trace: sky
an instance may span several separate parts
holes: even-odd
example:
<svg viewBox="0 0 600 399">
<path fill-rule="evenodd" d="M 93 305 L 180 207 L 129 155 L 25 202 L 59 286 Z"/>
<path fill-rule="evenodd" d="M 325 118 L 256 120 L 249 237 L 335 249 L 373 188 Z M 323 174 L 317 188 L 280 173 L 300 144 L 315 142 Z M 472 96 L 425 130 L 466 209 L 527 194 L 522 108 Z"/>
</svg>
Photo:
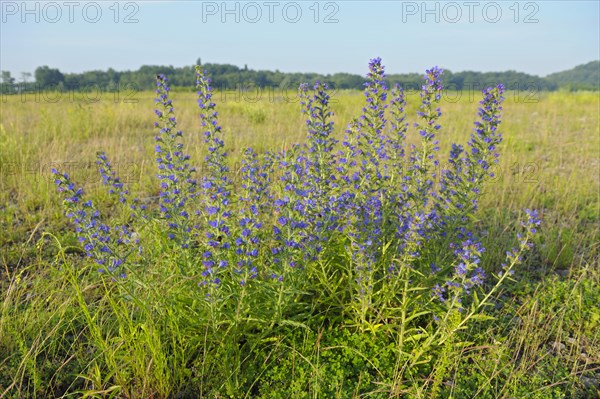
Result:
<svg viewBox="0 0 600 399">
<path fill-rule="evenodd" d="M 114 1 L 92 1 L 72 0 L 42 1 L 0 0 L 0 70 L 7 70 L 20 82 L 23 72 L 33 73 L 38 66 L 47 65 L 66 73 L 113 68 L 117 70 L 135 70 L 144 65 L 171 65 L 177 67 L 194 65 L 199 57 L 203 63 L 227 63 L 254 69 L 280 70 L 284 72 L 351 73 L 365 75 L 370 58 L 381 57 L 388 73 L 423 72 L 434 64 L 453 71 L 498 71 L 513 70 L 543 76 L 600 58 L 600 1 L 314 1 Z"/>
</svg>

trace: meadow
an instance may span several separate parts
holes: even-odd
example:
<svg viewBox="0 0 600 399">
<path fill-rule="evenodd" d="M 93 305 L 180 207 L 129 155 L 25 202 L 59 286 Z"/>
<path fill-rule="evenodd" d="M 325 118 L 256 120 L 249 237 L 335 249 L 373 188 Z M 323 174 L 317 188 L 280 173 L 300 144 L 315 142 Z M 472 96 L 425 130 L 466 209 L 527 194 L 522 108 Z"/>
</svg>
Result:
<svg viewBox="0 0 600 399">
<path fill-rule="evenodd" d="M 395 291 L 365 299 L 363 282 L 348 276 L 365 272 L 347 252 L 361 243 L 332 234 L 322 252 L 302 267 L 305 274 L 289 274 L 293 285 L 280 288 L 266 277 L 264 282 L 232 284 L 221 299 L 212 287 L 207 294 L 198 283 L 203 254 L 183 251 L 160 234 L 166 229 L 158 220 L 133 217 L 105 187 L 96 163 L 96 151 L 104 151 L 132 197 L 151 207 L 161 202 L 161 180 L 156 177 L 156 92 L 137 92 L 118 97 L 106 92 L 94 103 L 76 95 L 15 95 L 2 97 L 0 121 L 0 293 L 0 398 L 92 397 L 97 398 L 334 398 L 592 398 L 600 396 L 600 178 L 600 100 L 596 92 L 504 93 L 499 163 L 489 166 L 493 173 L 482 187 L 478 207 L 461 222 L 477 233 L 486 254 L 476 261 L 490 279 L 468 291 L 463 307 L 478 310 L 472 315 L 454 303 L 446 309 L 423 293 L 430 277 L 399 275 Z M 267 151 L 293 152 L 293 144 L 307 142 L 307 116 L 296 93 L 269 93 L 215 92 L 212 98 L 218 111 L 234 195 L 240 195 L 248 172 L 244 150 L 250 146 L 261 156 Z M 138 227 L 147 247 L 124 279 L 101 273 L 85 252 L 65 211 L 53 169 L 69 175 L 104 217 Z M 439 104 L 442 114 L 435 136 L 439 141 L 441 165 L 431 167 L 439 185 L 452 143 L 466 143 L 472 134 L 481 92 L 443 92 Z M 182 142 L 199 178 L 214 172 L 204 160 L 208 154 L 195 91 L 183 89 L 170 90 Z M 335 128 L 331 136 L 344 142 L 344 131 L 365 105 L 365 96 L 359 91 L 332 91 L 328 102 Z M 538 210 L 542 223 L 531 240 L 534 244 L 507 276 L 500 273 L 507 251 L 517 244 L 518 221 L 527 219 L 526 209 Z M 421 104 L 420 93 L 407 93 L 405 109 L 409 126 L 406 141 L 419 147 L 421 138 L 414 127 Z M 415 257 L 447 260 L 448 245 Z M 396 257 L 386 258 L 386 241 L 376 248 L 377 262 L 395 262 Z M 260 252 L 259 261 L 269 265 L 271 254 Z M 277 216 L 265 214 L 265 224 Z"/>
</svg>

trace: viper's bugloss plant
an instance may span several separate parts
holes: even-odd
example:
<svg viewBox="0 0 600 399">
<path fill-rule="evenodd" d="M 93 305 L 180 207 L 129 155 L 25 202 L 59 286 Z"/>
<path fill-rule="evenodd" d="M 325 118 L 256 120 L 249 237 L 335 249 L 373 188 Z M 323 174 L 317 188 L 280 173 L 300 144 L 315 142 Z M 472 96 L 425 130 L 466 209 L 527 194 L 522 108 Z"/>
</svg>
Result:
<svg viewBox="0 0 600 399">
<path fill-rule="evenodd" d="M 189 247 L 192 238 L 192 225 L 190 221 L 186 203 L 196 195 L 197 183 L 193 176 L 195 169 L 188 163 L 189 157 L 183 151 L 183 144 L 178 140 L 184 133 L 177 129 L 177 123 L 172 102 L 169 98 L 169 92 L 168 79 L 163 75 L 158 75 L 156 81 L 156 91 L 157 97 L 155 101 L 159 107 L 154 111 L 159 120 L 154 125 L 158 132 L 155 138 L 156 143 L 155 147 L 156 161 L 158 172 L 157 176 L 160 181 L 160 210 L 162 218 L 168 221 L 168 238 L 175 241 L 184 249 Z"/>
<path fill-rule="evenodd" d="M 426 71 L 415 128 L 417 145 L 405 144 L 410 131 L 406 111 L 407 98 L 401 86 L 389 89 L 381 59 L 371 59 L 364 89 L 365 103 L 361 114 L 349 124 L 341 141 L 336 140 L 328 85 L 318 82 L 313 87 L 299 86 L 301 112 L 306 116 L 307 143 L 278 153 L 259 154 L 246 148 L 240 171 L 229 169 L 225 139 L 218 117 L 208 76 L 197 66 L 196 71 L 200 125 L 206 152 L 204 174 L 196 181 L 190 158 L 183 151 L 167 78 L 158 74 L 155 149 L 161 197 L 155 209 L 147 209 L 134 200 L 112 170 L 104 152 L 97 155 L 103 182 L 122 205 L 133 211 L 131 226 L 104 224 L 91 201 L 85 201 L 67 175 L 56 172 L 56 182 L 65 199 L 64 205 L 88 256 L 113 274 L 125 270 L 138 233 L 161 236 L 148 238 L 155 245 L 146 259 L 135 259 L 150 276 L 157 262 L 166 262 L 163 252 L 182 254 L 166 279 L 187 289 L 173 297 L 155 297 L 165 307 L 182 304 L 187 316 L 180 318 L 191 336 L 203 336 L 203 371 L 227 373 L 229 395 L 245 383 L 232 377 L 245 364 L 240 353 L 224 355 L 233 365 L 215 363 L 209 367 L 207 354 L 220 355 L 219 337 L 226 336 L 243 346 L 255 335 L 262 344 L 283 327 L 293 325 L 317 331 L 316 319 L 364 333 L 386 333 L 395 343 L 397 352 L 391 392 L 399 392 L 405 378 L 413 378 L 417 366 L 428 362 L 492 301 L 493 296 L 520 264 L 540 223 L 537 212 L 528 210 L 517 237 L 519 245 L 507 252 L 504 264 L 484 269 L 485 248 L 471 221 L 487 180 L 493 176 L 492 165 L 497 162 L 504 86 L 500 85 L 484 90 L 473 133 L 465 146 L 454 143 L 439 175 L 440 162 L 442 69 L 435 67 Z M 153 219 L 162 228 L 139 230 L 142 220 Z M 144 272 L 126 278 L 139 280 L 139 287 L 147 286 Z M 433 392 L 439 387 L 440 376 L 434 376 Z"/>
<path fill-rule="evenodd" d="M 126 274 L 123 264 L 134 251 L 136 246 L 141 254 L 142 248 L 139 244 L 139 238 L 134 237 L 134 233 L 127 225 L 119 224 L 110 226 L 101 221 L 100 213 L 96 208 L 91 200 L 83 200 L 83 188 L 77 188 L 66 173 L 59 173 L 56 169 L 52 169 L 58 191 L 64 196 L 63 205 L 66 211 L 66 216 L 73 222 L 78 240 L 81 244 L 87 256 L 92 259 L 99 266 L 98 271 L 102 273 L 107 272 L 112 275 L 124 278 Z M 126 194 L 114 173 L 109 169 L 101 169 L 101 174 L 104 178 L 104 183 L 111 186 L 110 193 L 118 195 L 123 202 Z M 105 165 L 111 166 L 108 161 L 104 158 Z"/>
</svg>

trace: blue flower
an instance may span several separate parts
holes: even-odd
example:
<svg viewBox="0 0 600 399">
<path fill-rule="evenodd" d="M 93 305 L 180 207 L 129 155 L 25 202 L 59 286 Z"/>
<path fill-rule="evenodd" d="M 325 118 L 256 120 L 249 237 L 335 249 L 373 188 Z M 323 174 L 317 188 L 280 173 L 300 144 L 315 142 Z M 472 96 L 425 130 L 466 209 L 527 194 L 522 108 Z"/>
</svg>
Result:
<svg viewBox="0 0 600 399">
<path fill-rule="evenodd" d="M 156 139 L 161 145 L 156 145 L 155 150 L 157 155 L 156 160 L 159 172 L 158 176 L 162 190 L 160 194 L 160 209 L 165 219 L 173 219 L 177 221 L 170 224 L 170 230 L 166 237 L 173 240 L 177 240 L 181 246 L 188 247 L 192 239 L 190 233 L 191 227 L 187 211 L 184 208 L 187 202 L 197 195 L 197 182 L 193 177 L 194 169 L 189 163 L 189 156 L 183 153 L 183 144 L 178 141 L 182 135 L 181 131 L 176 130 L 177 125 L 172 100 L 168 99 L 169 88 L 167 78 L 162 75 L 157 75 L 156 102 L 162 109 L 154 111 L 160 120 L 155 125 L 159 132 Z"/>
<path fill-rule="evenodd" d="M 87 256 L 95 261 L 98 265 L 110 264 L 109 269 L 99 269 L 104 271 L 114 272 L 132 252 L 130 246 L 139 245 L 139 240 L 133 238 L 133 231 L 125 226 L 116 226 L 112 228 L 100 221 L 100 212 L 96 210 L 91 200 L 83 201 L 83 189 L 76 187 L 67 174 L 61 174 L 54 169 L 55 183 L 59 191 L 64 197 L 63 205 L 66 209 L 66 215 L 75 225 L 75 230 L 78 234 L 77 240 L 82 246 Z M 103 154 L 100 158 L 107 162 Z"/>
</svg>

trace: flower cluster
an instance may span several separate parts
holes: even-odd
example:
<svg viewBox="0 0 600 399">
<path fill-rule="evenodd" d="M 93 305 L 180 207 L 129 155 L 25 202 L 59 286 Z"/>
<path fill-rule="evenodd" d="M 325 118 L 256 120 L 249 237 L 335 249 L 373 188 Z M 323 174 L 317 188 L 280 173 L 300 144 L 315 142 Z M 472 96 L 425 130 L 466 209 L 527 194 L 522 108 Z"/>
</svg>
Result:
<svg viewBox="0 0 600 399">
<path fill-rule="evenodd" d="M 159 172 L 157 176 L 160 181 L 160 210 L 163 217 L 169 221 L 168 226 L 169 230 L 168 235 L 169 239 L 175 240 L 184 248 L 188 247 L 192 239 L 192 224 L 189 219 L 189 213 L 186 206 L 187 202 L 197 194 L 197 181 L 192 177 L 196 169 L 189 164 L 189 156 L 183 152 L 183 144 L 178 140 L 184 133 L 176 129 L 177 125 L 172 102 L 169 98 L 169 92 L 168 79 L 163 75 L 158 75 L 156 82 L 156 102 L 159 106 L 155 113 L 159 120 L 154 125 L 158 132 L 155 138 L 156 143 L 155 147 L 156 161 Z"/>
<path fill-rule="evenodd" d="M 216 105 L 212 100 L 212 90 L 209 77 L 197 66 L 196 71 L 196 84 L 201 125 L 203 129 L 204 140 L 207 145 L 206 168 L 207 174 L 202 177 L 201 186 L 202 190 L 203 212 L 196 213 L 204 215 L 204 225 L 206 242 L 209 248 L 203 253 L 203 259 L 202 263 L 204 268 L 202 272 L 204 279 L 200 285 L 212 284 L 219 285 L 221 281 L 219 275 L 223 268 L 229 265 L 226 253 L 231 249 L 231 230 L 229 220 L 231 215 L 230 202 L 231 185 L 228 175 L 229 170 L 226 164 L 226 155 L 221 127 L 218 123 L 218 113 L 215 109 Z"/>
<path fill-rule="evenodd" d="M 104 185 L 109 187 L 109 194 L 118 196 L 119 202 L 123 203 L 127 203 L 128 199 L 129 192 L 124 186 L 120 179 L 113 170 L 111 165 L 104 151 L 102 151 L 97 153 L 97 160 L 96 162 L 99 168 L 99 171 Z"/>
<path fill-rule="evenodd" d="M 268 200 L 272 198 L 269 190 L 270 188 L 273 160 L 271 154 L 266 154 L 261 162 L 257 154 L 251 149 L 246 149 L 241 170 L 242 176 L 242 193 L 239 197 L 240 210 L 238 219 L 239 233 L 235 240 L 237 260 L 235 266 L 235 273 L 240 276 L 240 284 L 245 285 L 249 279 L 257 278 L 258 273 L 257 261 L 260 245 L 265 236 L 262 219 L 267 210 Z"/>
<path fill-rule="evenodd" d="M 391 126 L 390 139 L 391 154 L 395 161 L 396 159 L 395 169 L 401 171 L 403 166 L 400 159 L 404 158 L 405 152 L 405 140 L 408 127 L 408 122 L 406 122 L 406 114 L 405 110 L 406 104 L 406 99 L 404 90 L 400 85 L 396 84 L 392 90 L 392 100 L 390 101 L 391 115 Z"/>
<path fill-rule="evenodd" d="M 463 227 L 471 214 L 477 210 L 479 198 L 481 194 L 482 187 L 487 177 L 493 177 L 493 173 L 489 169 L 490 162 L 497 161 L 498 155 L 496 149 L 503 137 L 497 132 L 501 117 L 504 86 L 499 84 L 496 88 L 489 88 L 483 91 L 484 97 L 478 112 L 479 120 L 475 122 L 475 131 L 468 143 L 471 149 L 470 153 L 466 153 L 462 145 L 453 144 L 448 159 L 448 168 L 442 171 L 440 182 L 439 192 L 434 195 L 435 208 L 439 218 L 438 222 L 444 234 L 460 240 Z"/>
<path fill-rule="evenodd" d="M 300 85 L 299 92 L 301 109 L 306 118 L 307 144 L 294 146 L 277 154 L 258 154 L 250 149 L 244 151 L 242 166 L 236 179 L 230 171 L 222 128 L 219 123 L 210 80 L 197 66 L 196 75 L 201 129 L 206 147 L 205 172 L 198 183 L 193 177 L 195 171 L 183 150 L 167 78 L 157 75 L 156 143 L 155 150 L 161 189 L 156 219 L 166 228 L 169 245 L 177 244 L 186 256 L 187 268 L 210 298 L 237 298 L 233 293 L 248 289 L 256 280 L 266 281 L 266 286 L 299 284 L 295 292 L 307 292 L 308 277 L 316 265 L 326 265 L 340 273 L 339 280 L 347 283 L 360 324 L 378 316 L 378 309 L 399 309 L 398 300 L 409 291 L 419 305 L 428 306 L 433 302 L 461 309 L 464 299 L 484 284 L 486 277 L 481 260 L 485 249 L 470 227 L 469 218 L 476 211 L 483 184 L 493 175 L 490 166 L 498 159 L 497 148 L 501 141 L 500 126 L 504 87 L 500 85 L 484 90 L 474 131 L 466 145 L 452 144 L 447 165 L 436 184 L 434 167 L 439 164 L 440 105 L 442 68 L 434 67 L 426 72 L 415 126 L 421 143 L 408 147 L 406 143 L 408 132 L 405 92 L 398 85 L 389 91 L 381 58 L 370 60 L 364 88 L 365 103 L 361 115 L 351 122 L 341 143 L 334 138 L 334 125 L 327 85 L 318 81 L 314 86 Z M 90 202 L 81 201 L 82 190 L 76 190 L 66 175 L 57 174 L 58 189 L 65 193 L 69 216 L 77 226 L 84 248 L 95 261 L 113 271 L 127 260 L 127 255 L 116 249 L 122 244 L 131 245 L 133 235 L 127 227 L 110 228 L 100 222 L 98 213 Z M 528 211 L 519 247 L 508 252 L 501 280 L 518 264 L 540 222 L 536 211 Z M 103 181 L 122 204 L 136 211 L 137 205 L 112 170 L 105 154 L 100 152 L 98 160 Z M 279 306 L 284 300 L 284 290 L 279 289 Z"/>
<path fill-rule="evenodd" d="M 112 228 L 101 221 L 100 212 L 96 209 L 91 200 L 83 200 L 83 188 L 77 188 L 67 173 L 61 174 L 56 169 L 52 169 L 58 191 L 64 196 L 63 204 L 66 210 L 66 215 L 74 224 L 78 239 L 88 257 L 94 260 L 100 267 L 99 272 L 125 277 L 125 272 L 120 268 L 132 252 L 133 244 L 138 245 L 138 251 L 142 252 L 138 237 L 134 239 L 134 232 L 124 225 Z"/>
<path fill-rule="evenodd" d="M 329 103 L 330 97 L 327 92 L 328 88 L 327 84 L 317 82 L 314 86 L 314 96 L 308 96 L 308 85 L 304 84 L 300 86 L 299 92 L 301 101 L 302 111 L 307 117 L 306 124 L 308 132 L 309 154 L 308 162 L 310 181 L 314 183 L 313 189 L 317 197 L 327 194 L 327 189 L 331 183 L 333 176 L 333 161 L 334 163 L 333 151 L 334 147 L 337 142 L 332 136 L 334 123 L 330 120 L 334 113 L 329 108 Z"/>
<path fill-rule="evenodd" d="M 436 196 L 431 192 L 435 175 L 431 172 L 431 168 L 438 165 L 439 161 L 435 157 L 435 152 L 439 150 L 438 143 L 434 136 L 441 127 L 438 122 L 442 114 L 438 105 L 441 99 L 441 92 L 443 88 L 441 81 L 441 76 L 444 71 L 436 66 L 431 69 L 426 71 L 425 80 L 421 93 L 421 105 L 417 114 L 422 121 L 415 124 L 421 138 L 421 148 L 411 152 L 409 167 L 411 172 L 409 176 L 414 183 L 415 188 L 414 193 L 414 198 L 418 207 L 423 208 L 427 207 L 430 198 Z"/>
</svg>

